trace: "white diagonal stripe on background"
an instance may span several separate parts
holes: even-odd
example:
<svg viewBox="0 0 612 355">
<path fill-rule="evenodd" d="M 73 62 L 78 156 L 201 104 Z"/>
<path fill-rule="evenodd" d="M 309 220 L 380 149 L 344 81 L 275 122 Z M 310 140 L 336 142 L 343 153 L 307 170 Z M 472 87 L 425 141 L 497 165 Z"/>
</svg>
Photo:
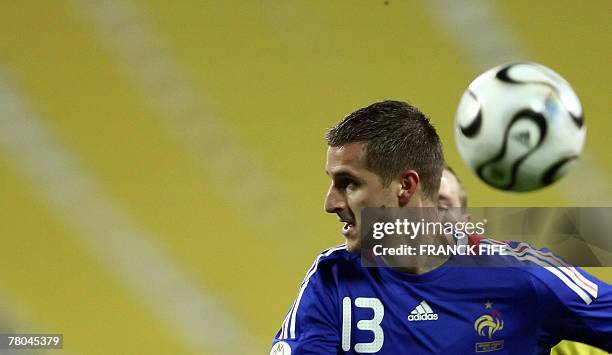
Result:
<svg viewBox="0 0 612 355">
<path fill-rule="evenodd" d="M 51 127 L 30 111 L 24 100 L 0 68 L 0 105 L 3 115 L 0 119 L 0 144 L 9 154 L 15 166 L 32 181 L 38 191 L 61 217 L 76 227 L 84 243 L 94 253 L 106 261 L 105 265 L 153 311 L 173 327 L 187 344 L 200 354 L 212 349 L 215 353 L 235 353 L 247 354 L 252 349 L 253 339 L 247 330 L 231 317 L 225 306 L 205 293 L 201 288 L 194 286 L 202 284 L 185 270 L 180 269 L 154 237 L 130 221 L 128 216 L 107 197 L 99 184 L 88 174 L 75 155 L 64 147 L 55 137 Z"/>
<path fill-rule="evenodd" d="M 88 22 L 118 62 L 124 73 L 133 83 L 146 104 L 159 115 L 168 130 L 192 154 L 197 157 L 203 168 L 215 185 L 214 189 L 239 206 L 235 213 L 243 213 L 242 219 L 265 230 L 273 226 L 285 225 L 293 204 L 281 181 L 270 175 L 252 153 L 242 144 L 234 133 L 235 129 L 215 115 L 209 98 L 189 77 L 188 70 L 177 62 L 165 47 L 162 35 L 154 30 L 145 13 L 134 2 L 127 0 L 73 0 L 74 7 Z M 280 233 L 264 233 L 269 236 L 276 236 Z"/>
<path fill-rule="evenodd" d="M 515 36 L 503 19 L 495 10 L 495 6 L 493 2 L 485 0 L 427 0 L 422 2 L 430 10 L 440 27 L 446 29 L 448 34 L 456 41 L 466 57 L 474 63 L 477 69 L 483 71 L 497 65 L 522 58 L 522 54 Z"/>
<path fill-rule="evenodd" d="M 497 65 L 521 59 L 525 57 L 518 37 L 507 23 L 503 16 L 497 9 L 496 2 L 484 0 L 427 0 L 422 2 L 430 11 L 438 21 L 440 27 L 446 29 L 447 34 L 457 42 L 465 57 L 471 61 L 477 70 L 478 74 Z M 566 186 L 580 186 L 580 189 L 572 188 L 561 189 L 561 193 L 579 206 L 609 206 L 612 201 L 612 186 L 606 173 L 599 168 L 596 157 L 585 151 L 578 160 L 573 168 L 564 178 Z M 589 183 L 584 184 L 584 174 L 578 174 L 577 171 L 588 172 Z"/>
</svg>

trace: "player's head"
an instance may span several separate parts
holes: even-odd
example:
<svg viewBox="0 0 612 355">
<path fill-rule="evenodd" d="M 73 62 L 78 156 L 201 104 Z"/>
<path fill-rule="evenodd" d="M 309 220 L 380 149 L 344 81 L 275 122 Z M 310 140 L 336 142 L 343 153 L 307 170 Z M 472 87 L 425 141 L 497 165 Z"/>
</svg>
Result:
<svg viewBox="0 0 612 355">
<path fill-rule="evenodd" d="M 330 213 L 336 213 L 344 224 L 343 230 L 349 251 L 357 251 L 360 246 L 360 213 L 362 208 L 371 207 L 436 206 L 440 181 L 444 163 L 442 148 L 439 137 L 428 119 L 416 108 L 404 102 L 394 101 L 383 101 L 358 110 L 350 114 L 328 132 L 326 137 L 328 145 L 326 172 L 333 180 L 325 201 L 325 210 Z"/>
<path fill-rule="evenodd" d="M 446 209 L 454 207 L 460 207 L 464 212 L 467 207 L 467 194 L 460 180 L 454 171 L 450 166 L 445 164 L 441 179 L 438 200 L 438 207 L 441 209 Z"/>
</svg>

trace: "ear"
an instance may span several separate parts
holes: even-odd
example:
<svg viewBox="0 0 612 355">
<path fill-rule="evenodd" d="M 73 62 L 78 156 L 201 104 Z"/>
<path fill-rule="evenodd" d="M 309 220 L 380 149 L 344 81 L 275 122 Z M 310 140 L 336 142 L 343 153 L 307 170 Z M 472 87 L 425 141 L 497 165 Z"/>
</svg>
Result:
<svg viewBox="0 0 612 355">
<path fill-rule="evenodd" d="M 417 190 L 420 180 L 420 178 L 417 172 L 413 170 L 406 170 L 400 178 L 401 187 L 398 193 L 398 198 L 399 206 L 402 207 L 406 205 L 410 200 Z"/>
</svg>

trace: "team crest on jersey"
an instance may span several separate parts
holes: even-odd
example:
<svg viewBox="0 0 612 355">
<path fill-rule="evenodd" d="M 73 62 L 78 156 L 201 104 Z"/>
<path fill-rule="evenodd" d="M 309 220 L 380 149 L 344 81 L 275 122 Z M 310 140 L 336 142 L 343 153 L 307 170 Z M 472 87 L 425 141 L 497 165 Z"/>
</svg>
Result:
<svg viewBox="0 0 612 355">
<path fill-rule="evenodd" d="M 492 311 L 477 318 L 474 323 L 474 329 L 480 336 L 487 337 L 491 341 L 481 342 L 477 342 L 475 345 L 475 352 L 489 352 L 502 349 L 504 344 L 504 340 L 493 340 L 493 335 L 503 330 L 504 326 L 504 322 L 499 311 L 497 310 L 492 310 Z M 484 304 L 486 309 L 492 309 L 493 302 L 488 301 Z"/>
</svg>

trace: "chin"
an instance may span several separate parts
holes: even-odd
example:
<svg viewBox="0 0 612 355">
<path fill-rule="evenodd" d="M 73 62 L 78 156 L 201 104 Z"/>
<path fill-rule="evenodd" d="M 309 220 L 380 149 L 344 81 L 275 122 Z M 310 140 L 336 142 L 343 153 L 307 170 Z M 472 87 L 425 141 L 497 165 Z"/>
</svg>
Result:
<svg viewBox="0 0 612 355">
<path fill-rule="evenodd" d="M 353 240 L 347 239 L 346 243 L 347 247 L 347 250 L 351 253 L 356 253 L 360 252 L 361 246 L 359 240 Z"/>
</svg>

